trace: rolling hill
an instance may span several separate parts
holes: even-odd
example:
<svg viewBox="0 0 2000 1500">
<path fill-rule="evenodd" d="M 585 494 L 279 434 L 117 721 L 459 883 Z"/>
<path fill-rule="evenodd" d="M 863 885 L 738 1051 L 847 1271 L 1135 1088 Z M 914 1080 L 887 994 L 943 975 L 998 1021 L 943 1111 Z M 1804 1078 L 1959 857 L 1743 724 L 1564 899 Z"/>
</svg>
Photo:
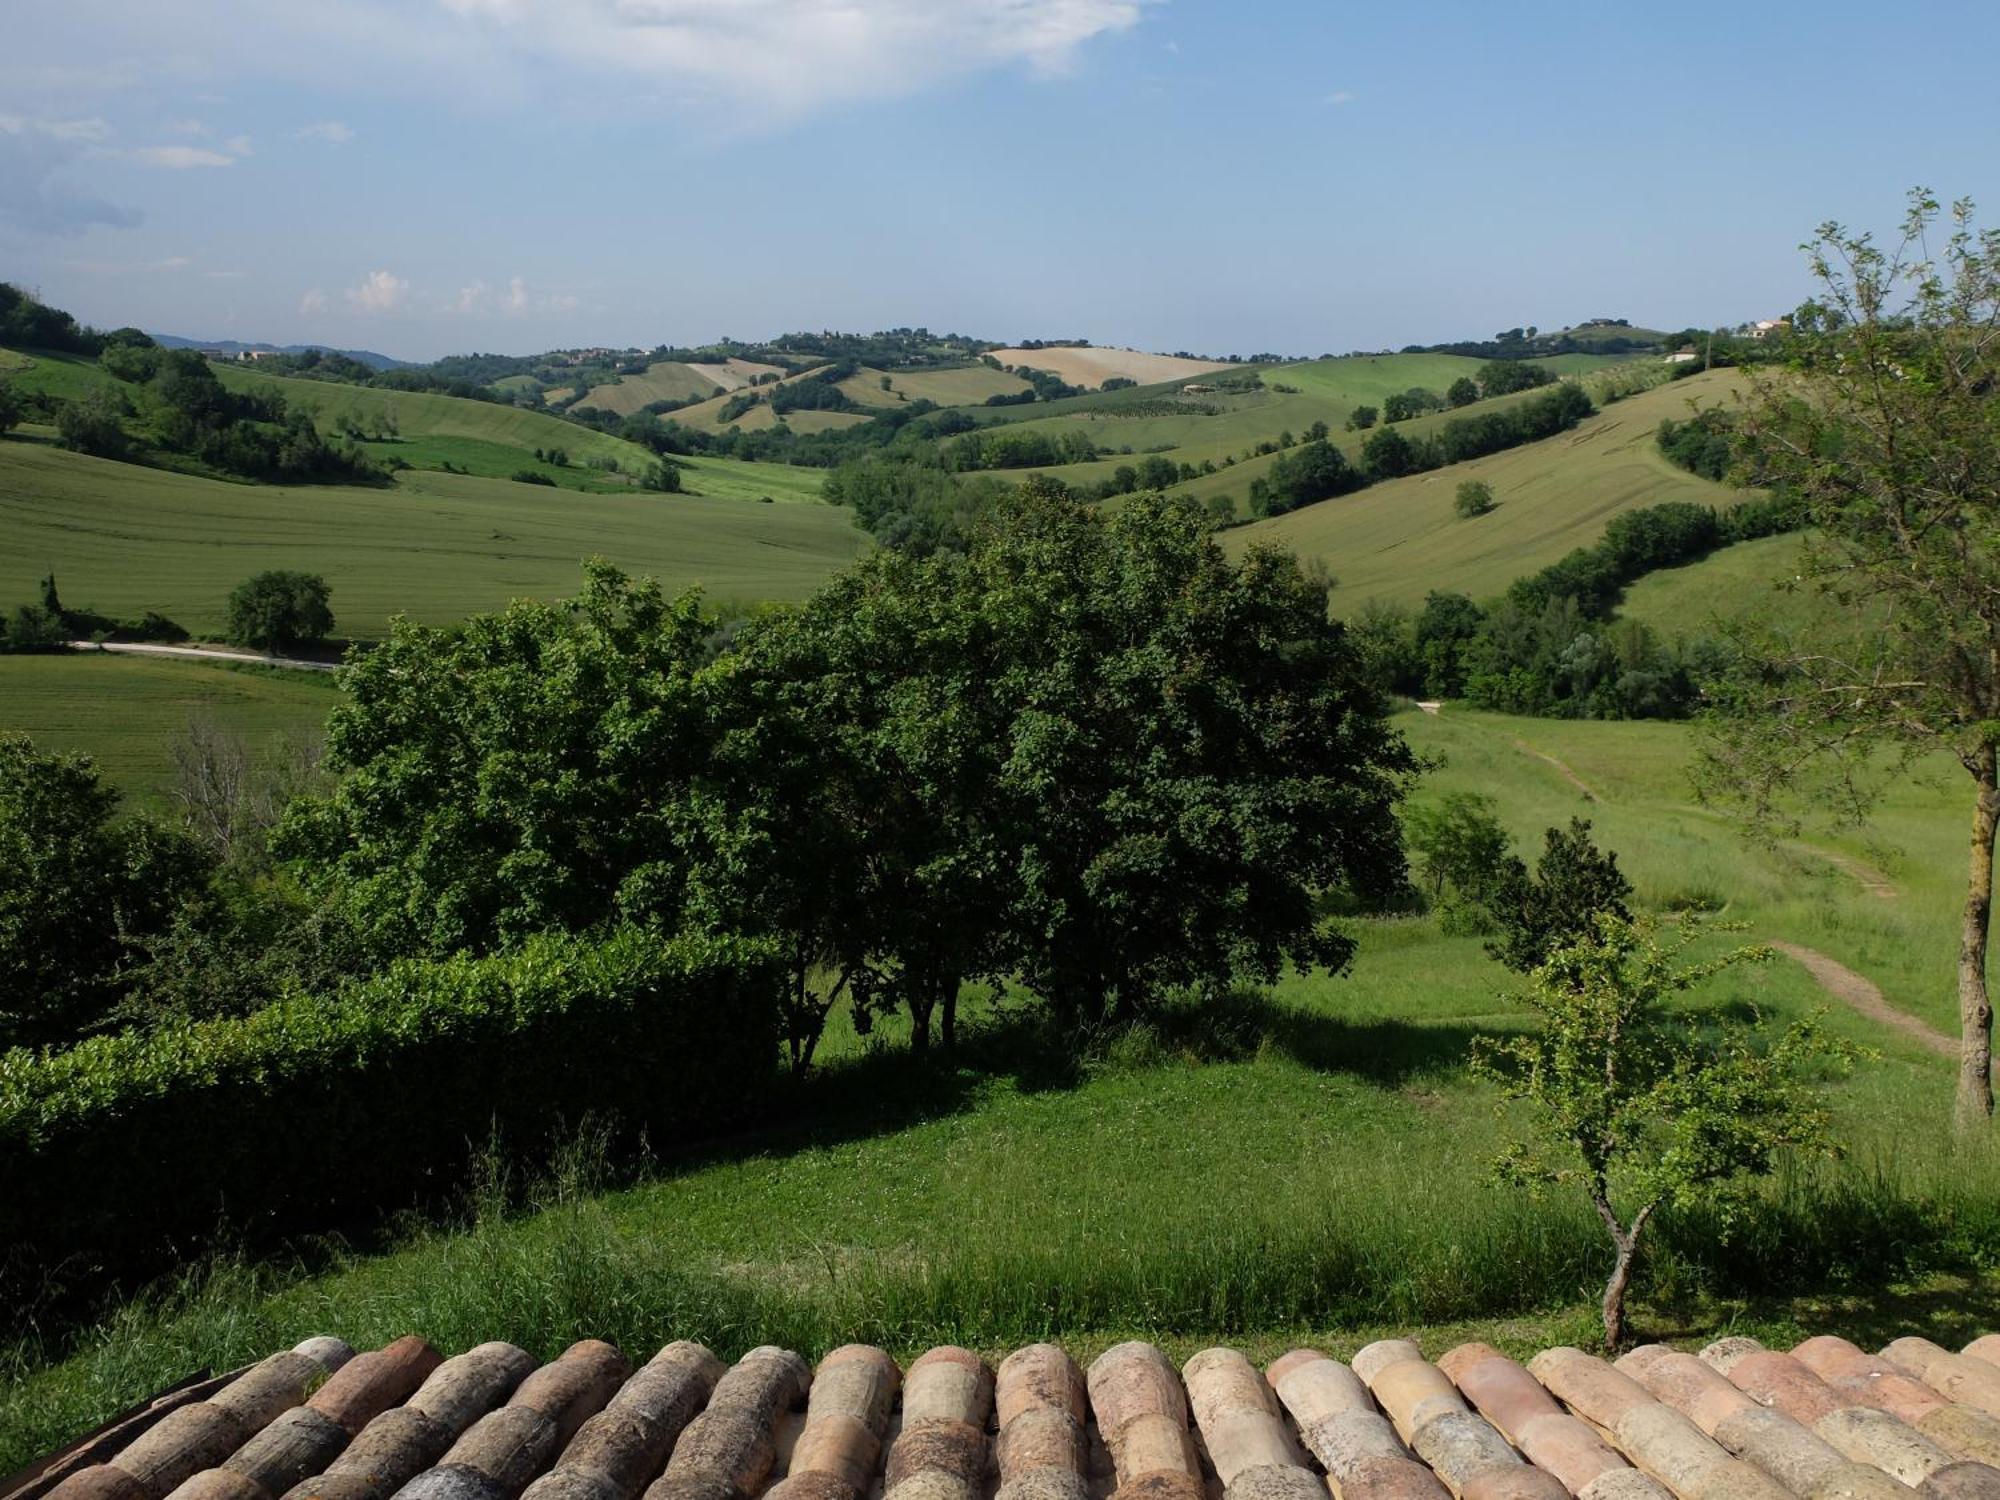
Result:
<svg viewBox="0 0 2000 1500">
<path fill-rule="evenodd" d="M 989 353 L 1003 365 L 1051 371 L 1068 384 L 1094 388 L 1113 378 L 1127 378 L 1143 385 L 1197 376 L 1234 367 L 1227 363 L 1117 348 L 1060 346 L 1035 349 L 1018 348 L 996 349 Z"/>
<path fill-rule="evenodd" d="M 1370 598 L 1416 605 L 1433 589 L 1459 590 L 1477 598 L 1499 593 L 1514 579 L 1598 540 L 1609 517 L 1626 510 L 1676 499 L 1728 508 L 1750 494 L 1696 477 L 1667 463 L 1653 442 L 1661 418 L 1684 416 L 1689 400 L 1720 401 L 1733 389 L 1727 372 L 1714 372 L 1654 389 L 1609 407 L 1567 434 L 1450 467 L 1387 482 L 1226 533 L 1227 544 L 1238 551 L 1260 542 L 1270 542 L 1323 562 L 1337 581 L 1336 608 L 1350 608 Z M 1499 508 L 1474 520 L 1459 519 L 1452 506 L 1456 486 L 1469 478 L 1491 484 Z"/>
<path fill-rule="evenodd" d="M 717 600 L 739 602 L 802 597 L 869 545 L 845 511 L 818 504 L 759 504 L 716 496 L 566 493 L 494 479 L 411 470 L 389 488 L 261 486 L 226 482 L 85 457 L 19 438 L 0 443 L 0 602 L 32 599 L 40 576 L 54 570 L 67 603 L 126 618 L 156 609 L 196 633 L 219 631 L 227 593 L 246 576 L 266 568 L 305 568 L 328 577 L 341 634 L 378 637 L 394 613 L 442 623 L 522 596 L 561 597 L 576 590 L 580 560 L 595 554 L 674 587 L 700 583 Z M 817 484 L 817 472 L 738 464 L 760 475 L 797 473 Z M 705 460 L 698 473 L 714 476 L 719 465 Z"/>
<path fill-rule="evenodd" d="M 1379 405 L 1387 396 L 1419 387 L 1441 393 L 1460 377 L 1475 377 L 1482 361 L 1453 355 L 1397 354 L 1349 357 L 1261 368 L 1261 385 L 1248 390 L 1216 389 L 1187 393 L 1184 381 L 1107 396 L 1089 396 L 1006 410 L 1014 429 L 1056 435 L 1081 429 L 1099 447 L 1115 450 L 1112 457 L 1045 470 L 1069 483 L 1085 486 L 1103 480 L 1132 457 L 1161 452 L 1178 464 L 1240 462 L 1226 474 L 1202 481 L 1199 493 L 1232 492 L 1240 497 L 1259 468 L 1247 468 L 1259 443 L 1277 441 L 1285 431 L 1299 438 L 1316 422 L 1324 422 L 1344 446 L 1355 450 L 1368 434 L 1345 432 L 1346 420 L 1357 405 Z M 1582 355 L 1587 368 L 1602 368 L 1621 361 Z"/>
</svg>

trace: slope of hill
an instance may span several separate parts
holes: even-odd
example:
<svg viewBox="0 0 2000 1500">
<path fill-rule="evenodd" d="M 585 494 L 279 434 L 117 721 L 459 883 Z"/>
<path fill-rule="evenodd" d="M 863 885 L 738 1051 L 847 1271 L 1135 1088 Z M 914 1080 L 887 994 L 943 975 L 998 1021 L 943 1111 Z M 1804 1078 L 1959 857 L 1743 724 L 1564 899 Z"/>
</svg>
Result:
<svg viewBox="0 0 2000 1500">
<path fill-rule="evenodd" d="M 1432 589 L 1462 591 L 1477 598 L 1499 593 L 1514 579 L 1597 541 L 1608 518 L 1620 512 L 1673 499 L 1729 507 L 1751 494 L 1692 476 L 1658 454 L 1654 439 L 1661 418 L 1682 416 L 1689 400 L 1722 401 L 1733 388 L 1725 371 L 1667 385 L 1614 405 L 1560 436 L 1462 464 L 1385 483 L 1226 533 L 1232 550 L 1267 541 L 1323 561 L 1337 581 L 1336 608 L 1351 608 L 1370 598 L 1418 605 Z M 1487 481 L 1500 504 L 1492 513 L 1469 521 L 1457 517 L 1453 503 L 1457 483 L 1469 478 Z"/>
<path fill-rule="evenodd" d="M 1451 355 L 1399 354 L 1346 357 L 1260 369 L 1261 384 L 1246 391 L 1227 387 L 1189 393 L 1184 386 L 1211 384 L 1199 380 L 1005 410 L 1024 414 L 1009 427 L 1056 437 L 1078 429 L 1113 456 L 1044 470 L 1076 486 L 1098 483 L 1135 456 L 1157 453 L 1193 466 L 1235 458 L 1238 466 L 1203 482 L 1203 492 L 1247 490 L 1257 444 L 1278 441 L 1286 431 L 1299 438 L 1316 422 L 1323 422 L 1349 449 L 1356 449 L 1368 434 L 1345 432 L 1345 422 L 1357 405 L 1379 406 L 1387 396 L 1419 387 L 1442 394 L 1455 379 L 1476 377 L 1482 361 Z"/>
<path fill-rule="evenodd" d="M 1785 582 L 1796 577 L 1802 538 L 1795 534 L 1761 538 L 1724 548 L 1697 562 L 1652 573 L 1627 588 L 1619 615 L 1644 621 L 1665 638 L 1709 632 L 1720 623 L 1740 619 L 1753 612 L 1777 622 L 1801 626 L 1813 617 L 1819 602 L 1810 590 L 1786 590 Z"/>
<path fill-rule="evenodd" d="M 141 806 L 165 813 L 174 779 L 170 739 L 197 716 L 260 749 L 276 734 L 315 732 L 341 697 L 328 674 L 237 669 L 188 659 L 165 660 L 113 654 L 70 652 L 0 657 L 0 731 L 28 732 L 41 750 L 91 753 L 108 781 Z"/>
<path fill-rule="evenodd" d="M 651 364 L 643 375 L 626 375 L 614 383 L 596 386 L 585 392 L 576 405 L 593 407 L 626 416 L 658 401 L 712 396 L 717 389 L 727 394 L 750 384 L 759 375 L 784 375 L 783 368 L 733 358 L 719 363 L 692 363 L 664 361 Z"/>
<path fill-rule="evenodd" d="M 1226 363 L 1117 348 L 1063 346 L 1034 349 L 1011 348 L 991 350 L 990 354 L 1004 366 L 1025 367 L 1050 371 L 1069 384 L 1087 387 L 1100 387 L 1107 378 L 1126 378 L 1145 385 L 1189 377 L 1235 367 Z"/>
<path fill-rule="evenodd" d="M 388 489 L 260 486 L 224 482 L 84 457 L 18 439 L 0 443 L 0 602 L 32 599 L 39 577 L 53 569 L 68 604 L 126 618 L 156 609 L 196 633 L 220 630 L 227 593 L 246 576 L 266 568 L 305 568 L 328 576 L 341 634 L 376 637 L 397 612 L 441 623 L 519 596 L 556 597 L 575 592 L 580 560 L 596 554 L 674 587 L 698 583 L 725 602 L 802 597 L 868 545 L 846 511 L 817 504 L 764 505 L 710 496 L 565 493 L 499 480 L 411 470 Z M 735 464 L 735 470 L 799 474 L 816 484 L 817 472 Z M 718 465 L 705 460 L 697 473 L 713 475 Z"/>
</svg>

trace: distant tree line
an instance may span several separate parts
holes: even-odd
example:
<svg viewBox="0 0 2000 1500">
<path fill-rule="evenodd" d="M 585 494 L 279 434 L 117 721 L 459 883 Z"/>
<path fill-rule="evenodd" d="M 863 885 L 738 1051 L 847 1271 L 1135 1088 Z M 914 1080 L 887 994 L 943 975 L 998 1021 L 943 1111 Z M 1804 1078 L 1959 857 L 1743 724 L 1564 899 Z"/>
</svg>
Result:
<svg viewBox="0 0 2000 1500">
<path fill-rule="evenodd" d="M 1460 698 L 1496 711 L 1568 718 L 1677 718 L 1686 716 L 1698 699 L 1701 683 L 1724 666 L 1725 647 L 1702 637 L 1667 644 L 1642 622 L 1612 618 L 1625 587 L 1651 571 L 1695 561 L 1726 545 L 1795 529 L 1803 523 L 1800 507 L 1782 498 L 1765 498 L 1724 509 L 1674 501 L 1614 516 L 1602 540 L 1514 583 L 1503 597 L 1484 606 L 1459 593 L 1432 592 L 1416 614 L 1394 606 L 1370 606 L 1350 622 L 1385 689 L 1419 697 Z"/>
<path fill-rule="evenodd" d="M 224 473 L 270 482 L 384 483 L 388 474 L 351 443 L 331 444 L 318 432 L 310 412 L 292 407 L 273 389 L 242 394 L 223 387 L 209 361 L 194 350 L 162 350 L 143 334 L 110 335 L 98 361 L 120 384 L 100 387 L 63 403 L 55 416 L 60 443 L 69 449 L 102 458 L 125 459 L 147 444 L 170 453 L 183 454 Z"/>
</svg>

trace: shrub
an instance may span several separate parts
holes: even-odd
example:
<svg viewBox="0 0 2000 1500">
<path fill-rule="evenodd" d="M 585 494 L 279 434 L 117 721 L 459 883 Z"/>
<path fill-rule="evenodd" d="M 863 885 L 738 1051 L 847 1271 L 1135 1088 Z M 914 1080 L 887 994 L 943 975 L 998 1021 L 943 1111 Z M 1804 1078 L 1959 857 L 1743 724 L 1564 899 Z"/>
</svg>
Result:
<svg viewBox="0 0 2000 1500">
<path fill-rule="evenodd" d="M 230 641 L 270 652 L 324 639 L 333 629 L 334 618 L 330 608 L 330 589 L 322 576 L 287 570 L 268 570 L 243 581 L 230 595 L 225 613 Z"/>
<path fill-rule="evenodd" d="M 123 458 L 129 443 L 121 421 L 128 409 L 123 397 L 115 391 L 99 388 L 78 399 L 64 403 L 57 414 L 56 424 L 61 446 L 72 451 L 103 458 Z"/>
<path fill-rule="evenodd" d="M 515 471 L 510 477 L 513 482 L 551 487 L 555 487 L 555 482 L 552 478 L 534 471 L 524 469 Z"/>
<path fill-rule="evenodd" d="M 495 1138 L 509 1151 L 540 1151 L 587 1113 L 659 1145 L 716 1130 L 756 1107 L 775 1064 L 773 967 L 766 949 L 734 938 L 668 939 L 626 928 L 602 940 L 540 936 L 507 956 L 405 962 L 329 998 L 294 996 L 249 1016 L 103 1035 L 51 1056 L 19 1050 L 0 1055 L 0 1196 L 10 1207 L 0 1231 L 0 1258 L 43 1267 L 75 1255 L 121 1267 L 148 1264 L 206 1241 L 224 1219 L 254 1235 L 334 1227 L 357 1214 L 430 1197 L 462 1180 L 474 1152 Z"/>
<path fill-rule="evenodd" d="M 1479 480 L 1465 480 L 1457 486 L 1454 503 L 1457 514 L 1462 518 L 1469 519 L 1484 515 L 1495 509 L 1497 505 L 1490 484 Z"/>
</svg>

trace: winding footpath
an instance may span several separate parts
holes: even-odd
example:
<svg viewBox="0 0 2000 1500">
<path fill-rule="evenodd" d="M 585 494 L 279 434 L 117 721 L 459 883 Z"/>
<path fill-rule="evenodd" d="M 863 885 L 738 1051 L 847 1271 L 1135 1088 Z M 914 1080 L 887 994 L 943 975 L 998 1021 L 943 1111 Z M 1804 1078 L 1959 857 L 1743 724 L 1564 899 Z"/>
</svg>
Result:
<svg viewBox="0 0 2000 1500">
<path fill-rule="evenodd" d="M 1936 1055 L 1957 1057 L 1960 1043 L 1924 1021 L 1890 1004 L 1877 984 L 1825 954 L 1796 943 L 1772 939 L 1764 945 L 1800 964 L 1829 997 L 1896 1031 Z M 1883 872 L 1851 856 L 1793 840 L 1782 847 L 1821 860 L 1851 878 L 1869 897 L 1891 901 L 1899 895 L 1895 886 Z M 1600 795 L 1569 766 L 1554 755 L 1537 749 L 1519 737 L 1508 736 L 1518 750 L 1551 766 L 1590 803 L 1601 803 Z M 1706 809 L 1687 809 L 1713 817 Z"/>
</svg>

